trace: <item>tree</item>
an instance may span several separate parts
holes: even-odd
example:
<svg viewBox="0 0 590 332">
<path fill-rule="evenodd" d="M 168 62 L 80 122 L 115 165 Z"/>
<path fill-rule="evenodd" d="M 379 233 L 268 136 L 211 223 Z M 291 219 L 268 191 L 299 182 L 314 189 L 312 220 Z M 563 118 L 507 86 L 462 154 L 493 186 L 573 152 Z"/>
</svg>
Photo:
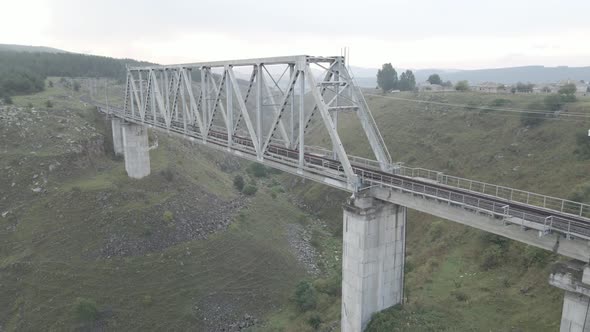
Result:
<svg viewBox="0 0 590 332">
<path fill-rule="evenodd" d="M 243 190 L 245 183 L 243 177 L 240 175 L 236 175 L 234 178 L 233 183 L 234 187 L 239 191 L 241 192 Z"/>
<path fill-rule="evenodd" d="M 402 73 L 400 77 L 398 86 L 401 91 L 410 91 L 414 90 L 415 86 L 416 86 L 415 77 L 412 71 L 410 70 L 406 70 L 406 71 Z"/>
<path fill-rule="evenodd" d="M 52 88 L 54 85 L 52 80 L 48 80 L 48 87 Z"/>
<path fill-rule="evenodd" d="M 468 82 L 465 80 L 461 81 L 459 81 L 455 86 L 455 90 L 460 91 L 468 91 L 470 88 Z"/>
<path fill-rule="evenodd" d="M 427 81 L 431 84 L 436 84 L 441 85 L 443 84 L 441 79 L 439 75 L 437 74 L 432 74 L 428 77 Z"/>
<path fill-rule="evenodd" d="M 382 90 L 383 92 L 387 92 L 397 88 L 398 84 L 398 76 L 396 70 L 392 67 L 391 63 L 383 64 L 382 69 L 378 70 L 377 77 L 377 81 L 378 85 Z"/>
<path fill-rule="evenodd" d="M 563 101 L 562 97 L 558 94 L 553 94 L 546 96 L 544 99 L 544 103 L 547 109 L 551 110 L 552 111 L 556 111 L 560 110 L 563 105 Z"/>
<path fill-rule="evenodd" d="M 558 89 L 559 94 L 564 95 L 573 95 L 576 93 L 577 89 L 574 83 L 569 83 L 560 87 L 559 91 Z"/>
<path fill-rule="evenodd" d="M 531 83 L 526 83 L 518 82 L 516 86 L 516 91 L 518 92 L 525 93 L 529 93 L 533 92 L 533 89 L 535 85 Z"/>
<path fill-rule="evenodd" d="M 80 90 L 81 86 L 79 82 L 78 81 L 74 81 L 73 86 L 74 91 L 78 92 Z"/>
</svg>

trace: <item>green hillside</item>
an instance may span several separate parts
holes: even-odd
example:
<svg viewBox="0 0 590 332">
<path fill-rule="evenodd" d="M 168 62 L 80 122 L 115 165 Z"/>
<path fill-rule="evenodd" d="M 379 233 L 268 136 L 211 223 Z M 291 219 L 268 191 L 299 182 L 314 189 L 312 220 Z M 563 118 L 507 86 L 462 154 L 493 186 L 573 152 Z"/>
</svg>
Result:
<svg viewBox="0 0 590 332">
<path fill-rule="evenodd" d="M 158 148 L 151 150 L 152 175 L 142 180 L 134 180 L 126 177 L 123 161 L 111 155 L 110 124 L 93 109 L 85 107 L 79 100 L 81 93 L 56 85 L 42 93 L 14 98 L 14 105 L 0 106 L 0 258 L 0 331 L 74 330 L 217 330 L 238 331 L 240 326 L 263 325 L 267 315 L 289 303 L 296 283 L 308 275 L 299 247 L 312 247 L 303 235 L 315 228 L 309 215 L 294 205 L 281 184 L 277 173 L 254 173 L 248 163 L 155 133 L 150 134 L 151 145 L 158 141 Z M 233 177 L 239 174 L 258 191 L 250 196 L 240 194 L 233 186 Z M 52 101 L 52 107 L 46 107 L 46 100 Z"/>
<path fill-rule="evenodd" d="M 0 46 L 0 98 L 5 98 L 5 102 L 10 102 L 10 96 L 28 94 L 41 91 L 45 88 L 45 79 L 50 76 L 71 77 L 104 77 L 123 81 L 125 77 L 125 69 L 127 65 L 148 64 L 145 62 L 141 62 L 129 59 L 119 59 L 90 55 L 70 53 L 59 53 L 40 51 L 25 47 L 4 47 Z"/>
<path fill-rule="evenodd" d="M 112 155 L 109 122 L 79 101 L 85 90 L 73 91 L 73 81 L 51 78 L 57 84 L 37 94 L 13 97 L 14 105 L 0 105 L 0 271 L 0 327 L 4 330 L 122 330 L 333 331 L 339 329 L 340 305 L 342 204 L 347 194 L 285 174 L 279 174 L 226 155 L 155 132 L 150 133 L 151 151 L 152 175 L 139 181 L 127 178 L 122 159 Z M 411 165 L 433 168 L 453 174 L 586 201 L 590 200 L 588 147 L 580 134 L 587 132 L 590 122 L 548 118 L 532 126 L 524 125 L 521 114 L 479 110 L 474 107 L 502 104 L 519 110 L 544 101 L 538 96 L 499 96 L 468 93 L 443 95 L 404 93 L 403 98 L 469 105 L 460 109 L 371 96 L 367 99 L 394 159 Z M 563 293 L 547 284 L 550 265 L 561 258 L 546 252 L 413 211 L 408 216 L 405 305 L 376 315 L 368 331 L 555 331 L 559 325 Z M 367 147 L 359 139 L 360 129 L 352 119 L 342 116 L 339 129 L 345 145 L 352 154 L 368 155 Z M 254 195 L 241 194 L 233 185 L 235 175 L 243 176 L 246 184 L 257 188 Z M 569 112 L 589 112 L 590 98 L 567 105 Z M 121 99 L 121 86 L 110 82 L 110 100 Z M 312 130 L 315 143 L 326 139 Z"/>
<path fill-rule="evenodd" d="M 588 120 L 543 117 L 543 121 L 533 126 L 524 125 L 527 114 L 474 109 L 481 106 L 525 109 L 532 104 L 542 108 L 543 96 L 525 95 L 491 95 L 471 93 L 427 94 L 404 93 L 395 97 L 464 105 L 468 107 L 452 107 L 404 101 L 381 96 L 368 96 L 368 102 L 393 158 L 408 165 L 440 170 L 446 173 L 538 192 L 590 202 L 590 156 L 574 152 L 590 145 L 590 140 L 583 140 L 590 125 Z M 547 281 L 551 263 L 559 259 L 550 253 L 411 210 L 408 219 L 407 250 L 405 287 L 406 306 L 376 315 L 368 331 L 555 331 L 559 325 L 563 292 L 549 286 Z M 331 225 L 337 234 L 340 227 L 340 207 L 338 201 L 343 195 L 317 184 L 297 187 L 306 204 L 333 221 Z M 339 131 L 344 145 L 352 155 L 371 156 L 363 142 L 362 131 L 353 118 L 340 117 Z M 590 99 L 584 99 L 565 106 L 572 112 L 590 112 Z M 327 145 L 327 139 L 316 131 L 315 143 Z"/>
</svg>

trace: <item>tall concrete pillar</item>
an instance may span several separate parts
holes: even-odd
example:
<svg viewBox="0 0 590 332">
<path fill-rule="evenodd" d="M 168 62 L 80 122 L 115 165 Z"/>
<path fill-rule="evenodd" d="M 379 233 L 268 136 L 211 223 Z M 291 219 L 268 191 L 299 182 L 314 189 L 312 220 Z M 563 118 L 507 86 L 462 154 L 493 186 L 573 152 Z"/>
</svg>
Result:
<svg viewBox="0 0 590 332">
<path fill-rule="evenodd" d="M 111 121 L 112 126 L 113 146 L 115 155 L 124 155 L 123 141 L 122 126 L 123 120 L 119 118 L 112 118 Z"/>
<path fill-rule="evenodd" d="M 139 179 L 144 177 L 150 174 L 150 163 L 147 128 L 143 126 L 129 123 L 122 126 L 123 145 L 124 149 L 125 168 L 129 177 Z"/>
<path fill-rule="evenodd" d="M 549 283 L 554 286 L 565 290 L 564 300 L 560 328 L 560 332 L 590 332 L 590 267 L 581 262 L 575 261 L 567 263 L 559 263 L 554 267 L 554 271 L 550 276 Z"/>
<path fill-rule="evenodd" d="M 364 330 L 374 313 L 401 303 L 403 299 L 403 282 L 404 276 L 406 208 L 369 197 L 352 198 L 344 205 L 343 220 L 343 263 L 341 331 L 346 332 L 358 332 Z"/>
</svg>

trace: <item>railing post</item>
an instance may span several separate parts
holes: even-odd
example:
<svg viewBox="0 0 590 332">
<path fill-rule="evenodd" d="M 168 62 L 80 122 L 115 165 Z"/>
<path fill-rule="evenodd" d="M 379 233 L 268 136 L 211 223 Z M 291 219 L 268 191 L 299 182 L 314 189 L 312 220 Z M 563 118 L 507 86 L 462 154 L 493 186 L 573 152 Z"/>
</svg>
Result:
<svg viewBox="0 0 590 332">
<path fill-rule="evenodd" d="M 529 200 L 531 196 L 531 194 L 532 193 L 528 192 L 526 194 L 526 203 L 529 204 Z"/>
</svg>

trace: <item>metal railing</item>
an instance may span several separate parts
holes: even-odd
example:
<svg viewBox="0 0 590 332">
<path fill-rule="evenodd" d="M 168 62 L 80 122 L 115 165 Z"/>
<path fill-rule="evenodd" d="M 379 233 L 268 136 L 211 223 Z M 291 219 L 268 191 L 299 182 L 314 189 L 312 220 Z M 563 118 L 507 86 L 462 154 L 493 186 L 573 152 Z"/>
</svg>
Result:
<svg viewBox="0 0 590 332">
<path fill-rule="evenodd" d="M 380 171 L 378 162 L 367 158 L 353 156 L 349 156 L 354 171 L 363 183 L 373 186 L 385 187 L 408 194 L 415 195 L 471 210 L 476 213 L 483 213 L 510 223 L 514 223 L 548 232 L 555 231 L 562 233 L 569 237 L 578 237 L 590 240 L 590 223 L 574 219 L 569 219 L 563 215 L 556 215 L 555 211 L 588 219 L 590 207 L 585 204 L 467 179 L 446 175 L 440 172 L 427 169 L 406 167 L 398 163 L 390 165 L 393 170 L 390 174 Z M 338 161 L 325 158 L 334 154 L 331 150 L 313 146 L 306 146 L 305 164 L 303 168 L 319 175 L 328 177 L 346 183 L 343 167 Z M 298 152 L 272 144 L 267 150 L 269 159 L 298 168 Z M 169 129 L 158 119 L 154 120 L 147 114 L 143 122 L 163 130 L 169 130 L 192 138 L 203 139 L 195 130 L 186 130 L 180 122 L 174 121 Z M 241 152 L 256 155 L 251 142 L 248 138 L 235 137 L 231 140 Z M 206 141 L 222 146 L 227 146 L 227 136 L 222 132 L 211 132 Z M 123 114 L 120 109 L 109 113 L 140 124 L 142 120 L 129 114 Z M 511 206 L 510 202 L 517 202 L 537 209 L 539 213 L 533 213 L 528 209 Z M 500 198 L 501 202 L 491 198 Z"/>
<path fill-rule="evenodd" d="M 590 240 L 590 224 L 575 220 L 567 219 L 563 217 L 551 215 L 547 216 L 512 207 L 508 204 L 483 198 L 475 197 L 471 195 L 416 182 L 409 178 L 408 179 L 390 176 L 364 169 L 355 168 L 355 173 L 366 183 L 380 187 L 385 187 L 405 193 L 422 196 L 424 198 L 429 198 L 455 206 L 460 206 L 465 209 L 472 210 L 477 213 L 485 213 L 496 218 L 500 218 L 506 222 L 519 224 L 524 227 L 532 227 L 547 233 L 552 231 L 556 231 L 564 234 L 569 237 L 575 237 L 584 238 Z"/>
<path fill-rule="evenodd" d="M 578 202 L 535 193 L 503 186 L 458 177 L 445 174 L 439 171 L 431 170 L 423 168 L 414 168 L 405 166 L 401 163 L 396 163 L 390 166 L 392 173 L 412 178 L 418 178 L 435 182 L 446 186 L 499 198 L 504 200 L 517 202 L 573 215 L 590 218 L 590 205 Z M 378 161 L 356 156 L 349 156 L 349 160 L 355 165 L 371 168 L 377 170 L 381 167 Z M 331 156 L 333 151 L 323 148 L 314 146 L 306 147 L 306 152 L 312 153 L 325 156 Z"/>
</svg>

